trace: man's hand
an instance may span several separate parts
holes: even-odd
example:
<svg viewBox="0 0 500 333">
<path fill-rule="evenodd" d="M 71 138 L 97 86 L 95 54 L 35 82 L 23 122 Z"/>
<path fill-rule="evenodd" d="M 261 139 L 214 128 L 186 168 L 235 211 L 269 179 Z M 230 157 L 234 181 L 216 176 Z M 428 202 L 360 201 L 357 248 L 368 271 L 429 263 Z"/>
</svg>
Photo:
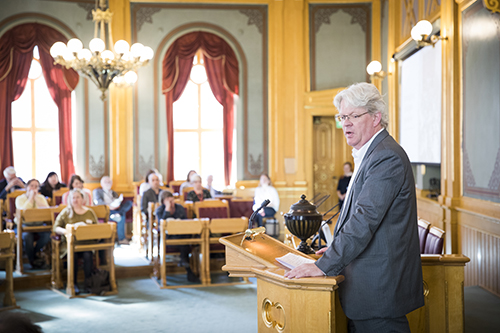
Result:
<svg viewBox="0 0 500 333">
<path fill-rule="evenodd" d="M 320 255 L 324 253 L 328 248 L 329 247 L 324 247 L 322 248 L 316 252 L 315 253 L 316 255 Z"/>
<path fill-rule="evenodd" d="M 313 263 L 306 263 L 308 264 L 303 264 L 284 274 L 285 277 L 290 279 L 293 278 L 314 277 L 321 277 L 326 275 Z"/>
</svg>

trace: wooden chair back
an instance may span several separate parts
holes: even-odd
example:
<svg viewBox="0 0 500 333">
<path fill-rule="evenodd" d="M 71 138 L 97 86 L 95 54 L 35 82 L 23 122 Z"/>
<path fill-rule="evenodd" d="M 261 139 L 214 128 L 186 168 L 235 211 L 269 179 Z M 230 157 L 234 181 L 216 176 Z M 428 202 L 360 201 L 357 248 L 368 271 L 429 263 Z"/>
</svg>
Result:
<svg viewBox="0 0 500 333">
<path fill-rule="evenodd" d="M 211 219 L 209 225 L 209 230 L 210 234 L 232 234 L 236 233 L 243 232 L 247 229 L 248 225 L 248 218 L 244 217 L 240 217 L 238 218 L 221 218 Z M 219 237 L 216 237 L 217 241 Z"/>
<path fill-rule="evenodd" d="M 15 241 L 15 233 L 11 231 L 7 231 L 5 232 L 0 232 L 0 261 L 3 261 L 5 264 L 5 288 L 3 304 L 4 307 L 12 308 L 16 307 L 16 301 L 14 295 L 13 270 L 14 247 Z"/>
<path fill-rule="evenodd" d="M 8 193 L 6 197 L 6 201 L 4 205 L 6 212 L 6 220 L 12 222 L 14 218 L 16 211 L 16 207 L 15 202 L 17 197 L 21 195 L 26 193 L 26 191 L 24 190 L 15 190 L 14 192 Z"/>
<path fill-rule="evenodd" d="M 116 234 L 116 224 L 111 222 L 78 226 L 72 224 L 66 225 L 67 234 L 66 235 L 68 252 L 67 257 L 67 283 L 66 294 L 70 297 L 75 297 L 74 282 L 74 260 L 76 252 L 91 251 L 106 250 L 107 256 L 107 264 L 109 272 L 109 280 L 111 288 L 110 292 L 105 293 L 105 295 L 117 294 L 117 289 L 115 273 L 114 256 L 113 257 L 114 242 Z M 89 241 L 94 240 L 100 242 L 80 244 L 83 241 Z"/>
<path fill-rule="evenodd" d="M 92 209 L 96 215 L 97 218 L 99 223 L 106 223 L 109 221 L 110 211 L 108 206 L 106 205 L 98 205 L 94 206 L 88 208 L 91 209 Z"/>
<path fill-rule="evenodd" d="M 160 230 L 159 234 L 160 242 L 159 260 L 160 264 L 160 288 L 174 288 L 185 287 L 188 285 L 182 285 L 173 287 L 167 286 L 167 281 L 166 277 L 167 273 L 166 268 L 167 245 L 200 245 L 202 260 L 199 261 L 199 265 L 200 279 L 203 285 L 206 283 L 206 269 L 205 265 L 206 259 L 205 248 L 204 244 L 206 243 L 206 230 L 209 219 L 193 219 L 185 220 L 169 219 L 160 221 Z M 168 236 L 174 236 L 185 235 L 187 238 L 167 237 Z"/>
<path fill-rule="evenodd" d="M 420 219 L 418 219 L 418 232 L 420 249 L 420 253 L 423 254 L 425 249 L 425 245 L 428 233 L 429 233 L 430 223 L 424 220 Z"/>
<path fill-rule="evenodd" d="M 62 202 L 62 198 L 65 193 L 69 192 L 69 188 L 67 187 L 63 187 L 52 192 L 51 205 L 52 206 L 57 206 L 61 204 Z"/>
<path fill-rule="evenodd" d="M 51 232 L 53 224 L 52 208 L 32 208 L 34 209 L 17 210 L 16 214 L 18 235 L 16 263 L 16 271 L 20 274 L 24 274 L 23 263 L 23 247 L 22 234 L 25 232 L 29 232 L 33 233 L 38 232 Z M 43 226 L 39 224 L 43 222 Z"/>
<path fill-rule="evenodd" d="M 174 193 L 179 193 L 180 187 L 185 181 L 186 180 L 174 180 L 169 182 L 169 186 L 173 194 Z"/>
<path fill-rule="evenodd" d="M 157 237 L 158 231 L 158 223 L 155 214 L 156 209 L 161 205 L 157 202 L 148 202 L 148 211 L 147 226 L 145 224 L 143 228 L 147 228 L 146 233 L 143 237 L 145 240 L 145 244 L 147 244 L 146 251 L 146 257 L 153 260 L 153 255 L 154 251 L 153 251 L 155 243 L 159 246 L 159 241 Z"/>
<path fill-rule="evenodd" d="M 227 201 L 214 199 L 215 200 L 206 200 L 194 203 L 194 210 L 197 218 L 230 218 L 229 211 L 229 207 Z"/>
<path fill-rule="evenodd" d="M 439 228 L 432 226 L 431 225 L 429 232 L 427 236 L 424 252 L 424 254 L 442 254 L 443 248 L 444 239 L 445 231 Z"/>
<path fill-rule="evenodd" d="M 255 195 L 255 187 L 247 187 L 239 188 L 237 187 L 233 193 L 234 197 L 249 199 L 253 199 Z"/>
<path fill-rule="evenodd" d="M 251 199 L 231 199 L 229 202 L 230 213 L 230 217 L 234 218 L 239 217 L 245 217 L 250 218 L 253 212 L 253 205 L 254 201 L 253 198 Z"/>
<path fill-rule="evenodd" d="M 179 197 L 181 200 L 186 201 L 187 199 L 187 197 L 188 193 L 194 190 L 194 187 L 190 186 L 192 187 L 184 187 L 183 189 L 183 193 Z"/>
</svg>

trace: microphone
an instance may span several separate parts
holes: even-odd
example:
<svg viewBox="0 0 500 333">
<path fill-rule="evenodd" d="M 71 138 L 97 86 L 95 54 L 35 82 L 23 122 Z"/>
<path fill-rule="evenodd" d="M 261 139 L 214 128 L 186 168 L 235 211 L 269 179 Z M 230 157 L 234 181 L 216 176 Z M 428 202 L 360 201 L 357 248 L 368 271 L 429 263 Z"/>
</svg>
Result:
<svg viewBox="0 0 500 333">
<path fill-rule="evenodd" d="M 259 208 L 255 210 L 249 219 L 249 222 L 248 229 L 251 229 L 256 215 L 257 215 L 258 212 L 268 205 L 269 205 L 270 201 L 271 200 L 267 199 L 265 200 L 264 200 Z"/>
</svg>

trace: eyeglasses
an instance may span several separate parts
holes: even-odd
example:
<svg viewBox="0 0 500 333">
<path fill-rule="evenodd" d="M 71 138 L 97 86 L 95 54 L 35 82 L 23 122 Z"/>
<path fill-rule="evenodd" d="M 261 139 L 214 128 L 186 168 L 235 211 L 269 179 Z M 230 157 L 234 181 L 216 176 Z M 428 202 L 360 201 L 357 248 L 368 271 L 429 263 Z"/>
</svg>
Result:
<svg viewBox="0 0 500 333">
<path fill-rule="evenodd" d="M 342 122 L 348 120 L 355 120 L 364 115 L 370 112 L 368 110 L 367 112 L 357 115 L 352 115 L 354 114 L 348 115 L 341 115 L 339 114 L 335 116 L 335 119 L 340 122 Z"/>
</svg>

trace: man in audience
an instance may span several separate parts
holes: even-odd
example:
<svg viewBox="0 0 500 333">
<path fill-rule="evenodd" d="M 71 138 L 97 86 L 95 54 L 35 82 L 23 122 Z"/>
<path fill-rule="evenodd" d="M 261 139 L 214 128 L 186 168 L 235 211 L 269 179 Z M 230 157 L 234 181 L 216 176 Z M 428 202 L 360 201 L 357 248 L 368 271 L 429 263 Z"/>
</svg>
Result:
<svg viewBox="0 0 500 333">
<path fill-rule="evenodd" d="M 123 195 L 119 195 L 111 189 L 113 182 L 109 176 L 102 177 L 100 182 L 101 188 L 96 189 L 93 191 L 94 205 L 108 205 L 110 209 L 110 219 L 117 222 L 117 235 L 119 244 L 129 244 L 129 240 L 125 237 L 125 230 L 126 214 L 132 207 L 133 203 L 130 201 L 123 201 Z"/>
<path fill-rule="evenodd" d="M 25 184 L 22 179 L 16 176 L 16 172 L 13 166 L 8 166 L 3 172 L 5 178 L 0 181 L 0 199 L 6 200 L 7 194 L 17 189 L 25 188 Z"/>
<path fill-rule="evenodd" d="M 160 190 L 160 180 L 157 174 L 155 173 L 151 173 L 148 177 L 148 183 L 151 187 L 146 191 L 145 191 L 141 199 L 141 212 L 147 215 L 148 213 L 148 206 L 149 202 L 152 202 L 157 203 L 159 198 Z"/>
<path fill-rule="evenodd" d="M 341 123 L 347 144 L 353 147 L 355 167 L 347 191 L 343 207 L 335 229 L 333 241 L 330 246 L 317 252 L 324 255 L 314 263 L 300 265 L 284 275 L 289 278 L 299 278 L 311 276 L 331 276 L 344 275 L 346 280 L 339 285 L 339 299 L 345 314 L 349 319 L 349 332 L 410 332 L 406 314 L 424 305 L 423 284 L 417 224 L 417 212 L 415 186 L 411 164 L 405 152 L 386 130 L 388 123 L 388 113 L 381 95 L 374 85 L 366 83 L 357 83 L 340 92 L 334 99 L 334 104 L 339 111 L 337 118 Z"/>
</svg>

